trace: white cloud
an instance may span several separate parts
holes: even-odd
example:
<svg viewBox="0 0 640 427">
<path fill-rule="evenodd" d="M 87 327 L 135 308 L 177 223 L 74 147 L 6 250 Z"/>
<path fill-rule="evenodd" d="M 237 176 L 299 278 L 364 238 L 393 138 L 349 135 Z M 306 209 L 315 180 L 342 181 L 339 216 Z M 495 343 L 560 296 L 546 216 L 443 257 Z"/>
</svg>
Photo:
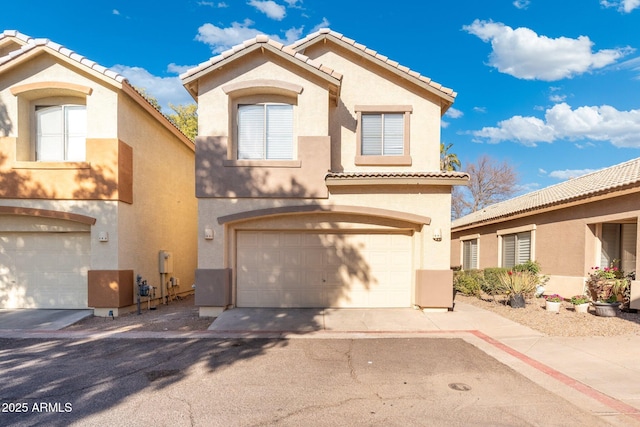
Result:
<svg viewBox="0 0 640 427">
<path fill-rule="evenodd" d="M 490 143 L 498 143 L 502 141 L 514 140 L 526 146 L 535 146 L 539 142 L 552 142 L 556 139 L 554 129 L 546 124 L 540 119 L 533 117 L 515 116 L 509 119 L 499 122 L 497 127 L 486 127 L 478 131 L 471 132 L 477 140 L 485 139 Z"/>
<path fill-rule="evenodd" d="M 554 103 L 559 103 L 565 101 L 566 97 L 566 95 L 564 95 L 554 94 L 549 97 L 549 100 Z"/>
<path fill-rule="evenodd" d="M 269 18 L 280 21 L 285 17 L 286 13 L 285 7 L 276 3 L 272 0 L 251 0 L 247 3 L 255 8 L 269 17 Z"/>
<path fill-rule="evenodd" d="M 477 106 L 472 109 L 476 112 L 481 113 L 485 113 L 487 112 L 487 108 L 485 107 L 481 107 Z"/>
<path fill-rule="evenodd" d="M 167 71 L 171 73 L 180 74 L 184 73 L 190 69 L 195 67 L 195 65 L 178 65 L 174 63 L 170 63 L 167 67 Z"/>
<path fill-rule="evenodd" d="M 566 180 L 575 178 L 597 171 L 596 169 L 581 169 L 579 170 L 559 170 L 553 171 L 549 173 L 549 177 L 555 178 L 559 180 Z"/>
<path fill-rule="evenodd" d="M 287 2 L 288 7 L 295 8 L 301 8 L 301 4 L 303 3 L 303 0 L 284 0 L 285 2 L 286 4 Z"/>
<path fill-rule="evenodd" d="M 256 36 L 265 33 L 257 29 L 253 28 L 254 22 L 249 19 L 245 19 L 243 23 L 233 22 L 230 27 L 223 28 L 207 23 L 198 28 L 198 34 L 195 39 L 209 45 L 214 53 L 219 53 Z M 268 37 L 284 44 L 290 44 L 299 39 L 304 30 L 304 27 L 297 28 L 293 27 L 285 31 L 284 38 L 277 35 L 268 35 Z"/>
<path fill-rule="evenodd" d="M 528 0 L 515 0 L 513 3 L 514 6 L 519 9 L 527 9 L 530 3 L 530 1 Z"/>
<path fill-rule="evenodd" d="M 592 52 L 593 42 L 586 36 L 580 36 L 576 39 L 561 37 L 555 39 L 539 35 L 529 28 L 520 27 L 515 29 L 498 22 L 475 20 L 471 25 L 462 27 L 465 31 L 478 37 L 485 42 L 491 42 L 492 52 L 489 57 L 489 64 L 502 72 L 521 79 L 552 81 L 568 78 L 606 66 L 613 63 L 634 50 L 629 47 L 618 49 L 608 49 Z"/>
<path fill-rule="evenodd" d="M 629 13 L 635 9 L 640 8 L 640 0 L 615 0 L 611 1 L 607 0 L 601 0 L 600 3 L 603 6 L 607 8 L 616 8 L 619 12 Z"/>
<path fill-rule="evenodd" d="M 115 15 L 120 15 L 120 11 L 116 9 L 113 9 L 112 14 Z"/>
<path fill-rule="evenodd" d="M 156 76 L 150 73 L 145 69 L 140 67 L 133 67 L 119 64 L 111 67 L 112 70 L 125 76 L 132 85 L 138 88 L 145 89 L 148 94 L 156 98 L 162 107 L 165 113 L 170 112 L 169 103 L 176 105 L 192 103 L 195 102 L 184 88 L 179 77 L 162 77 Z M 176 64 L 172 64 L 168 67 L 171 69 Z"/>
<path fill-rule="evenodd" d="M 497 127 L 486 127 L 478 131 L 471 131 L 476 140 L 485 140 L 490 143 L 498 143 L 504 141 L 516 141 L 527 146 L 535 146 L 540 142 L 553 142 L 557 140 L 568 140 L 572 141 L 586 139 L 598 141 L 610 141 L 614 146 L 640 148 L 640 110 L 620 111 L 608 105 L 598 106 L 584 106 L 573 109 L 566 103 L 560 103 L 545 111 L 545 121 L 535 117 L 515 116 L 509 119 L 499 122 Z"/>
<path fill-rule="evenodd" d="M 538 171 L 540 174 L 545 175 L 547 174 L 547 171 L 545 169 L 539 168 Z"/>
<path fill-rule="evenodd" d="M 310 32 L 311 33 L 315 32 L 323 28 L 329 28 L 330 24 L 326 17 L 323 17 L 321 22 L 312 28 Z"/>
<path fill-rule="evenodd" d="M 455 119 L 462 117 L 464 114 L 462 111 L 452 107 L 450 107 L 445 114 L 448 117 Z"/>
<path fill-rule="evenodd" d="M 440 125 L 441 123 L 441 128 L 448 128 L 450 124 L 449 122 L 442 120 L 441 119 Z"/>
</svg>

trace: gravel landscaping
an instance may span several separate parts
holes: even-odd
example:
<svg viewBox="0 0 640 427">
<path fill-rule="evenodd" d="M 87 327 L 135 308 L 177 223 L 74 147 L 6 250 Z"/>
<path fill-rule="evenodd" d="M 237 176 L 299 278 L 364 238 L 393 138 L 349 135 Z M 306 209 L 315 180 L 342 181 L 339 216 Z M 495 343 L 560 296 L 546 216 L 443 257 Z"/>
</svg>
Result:
<svg viewBox="0 0 640 427">
<path fill-rule="evenodd" d="M 618 311 L 617 317 L 602 317 L 596 316 L 593 307 L 589 307 L 589 313 L 584 314 L 574 312 L 572 303 L 564 302 L 558 313 L 546 312 L 545 307 L 545 301 L 541 298 L 532 298 L 527 300 L 525 308 L 512 308 L 506 304 L 505 299 L 500 297 L 493 298 L 489 296 L 481 298 L 466 296 L 458 293 L 455 298 L 455 302 L 460 302 L 478 307 L 491 311 L 511 320 L 551 336 L 566 337 L 589 336 L 613 336 L 640 335 L 640 314 Z"/>
</svg>

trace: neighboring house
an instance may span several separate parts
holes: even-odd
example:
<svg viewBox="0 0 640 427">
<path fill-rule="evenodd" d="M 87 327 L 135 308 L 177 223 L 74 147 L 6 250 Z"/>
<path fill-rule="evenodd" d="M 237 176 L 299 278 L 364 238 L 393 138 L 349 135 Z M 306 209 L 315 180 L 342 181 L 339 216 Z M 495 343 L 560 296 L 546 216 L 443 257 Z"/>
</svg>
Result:
<svg viewBox="0 0 640 427">
<path fill-rule="evenodd" d="M 452 225 L 452 235 L 451 266 L 462 266 L 464 270 L 492 267 L 510 267 L 528 260 L 538 261 L 544 274 L 550 279 L 546 288 L 547 293 L 558 293 L 566 297 L 582 293 L 585 288 L 585 280 L 592 267 L 608 267 L 614 262 L 627 273 L 638 271 L 637 249 L 638 245 L 638 219 L 640 215 L 640 158 L 579 177 L 490 206 L 454 221 Z M 632 281 L 632 308 L 640 308 L 640 285 Z"/>
<path fill-rule="evenodd" d="M 34 39 L 15 31 L 0 32 L 0 308 L 51 308 L 76 309 L 92 307 L 97 315 L 116 315 L 134 304 L 134 275 L 141 275 L 161 293 L 160 280 L 176 277 L 180 286 L 171 292 L 191 291 L 195 271 L 197 202 L 194 193 L 194 144 L 158 111 L 121 76 L 64 47 L 45 39 Z M 160 276 L 160 250 L 170 251 L 169 273 Z"/>
<path fill-rule="evenodd" d="M 287 46 L 260 35 L 218 55 L 181 75 L 184 85 L 199 104 L 199 130 L 196 142 L 196 194 L 199 205 L 198 268 L 196 272 L 196 302 L 202 315 L 216 315 L 226 307 L 422 307 L 444 309 L 452 307 L 452 275 L 449 267 L 451 187 L 468 182 L 468 174 L 439 171 L 440 119 L 455 99 L 455 92 L 342 35 L 325 29 Z"/>
</svg>

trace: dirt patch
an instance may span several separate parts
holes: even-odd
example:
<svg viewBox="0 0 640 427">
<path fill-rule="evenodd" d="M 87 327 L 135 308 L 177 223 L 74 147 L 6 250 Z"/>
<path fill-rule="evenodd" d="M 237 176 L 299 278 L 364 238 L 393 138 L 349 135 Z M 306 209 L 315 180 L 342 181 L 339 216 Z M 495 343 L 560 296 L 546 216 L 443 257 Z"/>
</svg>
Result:
<svg viewBox="0 0 640 427">
<path fill-rule="evenodd" d="M 456 294 L 455 301 L 479 307 L 498 314 L 506 318 L 551 336 L 567 337 L 580 336 L 607 336 L 640 335 L 640 314 L 618 311 L 617 317 L 600 317 L 595 315 L 594 307 L 590 307 L 588 313 L 579 313 L 575 312 L 571 303 L 564 301 L 559 312 L 555 313 L 546 311 L 544 298 L 533 298 L 526 300 L 525 308 L 511 308 L 502 297 L 491 298 L 487 296 L 482 298 L 472 297 Z"/>
<path fill-rule="evenodd" d="M 156 332 L 169 331 L 192 331 L 207 330 L 215 318 L 199 318 L 199 310 L 194 304 L 194 295 L 189 295 L 165 305 L 157 304 L 155 310 L 148 310 L 146 303 L 141 305 L 141 315 L 136 311 L 113 318 L 106 318 L 93 316 L 82 320 L 64 329 L 66 330 L 101 331 L 152 331 Z"/>
</svg>

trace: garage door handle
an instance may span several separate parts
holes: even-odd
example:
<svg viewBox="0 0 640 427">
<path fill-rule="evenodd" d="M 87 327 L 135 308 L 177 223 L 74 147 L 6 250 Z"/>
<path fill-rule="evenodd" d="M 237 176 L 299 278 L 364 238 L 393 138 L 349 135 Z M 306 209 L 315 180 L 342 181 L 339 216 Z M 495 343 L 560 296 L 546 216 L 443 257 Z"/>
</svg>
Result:
<svg viewBox="0 0 640 427">
<path fill-rule="evenodd" d="M 322 279 L 323 284 L 325 282 L 327 281 L 324 279 Z"/>
</svg>

